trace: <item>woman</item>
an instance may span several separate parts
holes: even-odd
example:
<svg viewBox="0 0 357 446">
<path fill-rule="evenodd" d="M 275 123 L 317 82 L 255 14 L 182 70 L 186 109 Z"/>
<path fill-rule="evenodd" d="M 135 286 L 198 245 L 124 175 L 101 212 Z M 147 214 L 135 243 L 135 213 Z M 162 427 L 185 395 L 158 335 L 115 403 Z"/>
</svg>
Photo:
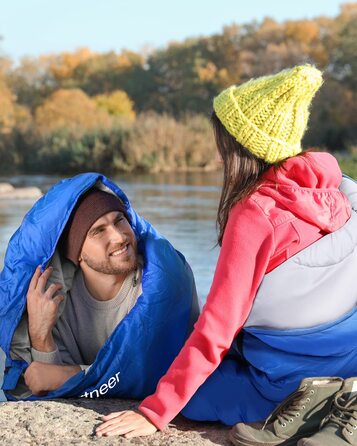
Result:
<svg viewBox="0 0 357 446">
<path fill-rule="evenodd" d="M 230 87 L 215 98 L 212 121 L 219 153 L 224 165 L 224 181 L 217 219 L 221 249 L 212 285 L 205 306 L 192 334 L 159 384 L 155 393 L 143 401 L 138 412 L 127 411 L 102 417 L 104 422 L 97 430 L 97 436 L 120 434 L 130 437 L 150 434 L 165 427 L 179 412 L 191 419 L 217 421 L 231 425 L 240 421 L 254 421 L 262 418 L 295 389 L 304 377 L 322 375 L 351 376 L 357 370 L 356 339 L 350 338 L 349 349 L 340 347 L 340 318 L 345 320 L 355 306 L 351 295 L 323 300 L 327 305 L 321 305 L 321 294 L 311 289 L 323 280 L 315 275 L 321 270 L 307 263 L 302 265 L 294 263 L 297 254 L 343 227 L 351 216 L 351 205 L 345 194 L 338 189 L 343 177 L 334 157 L 326 153 L 301 153 L 301 139 L 306 128 L 311 100 L 322 83 L 321 73 L 309 64 L 286 70 L 274 75 L 251 80 L 245 84 Z M 341 271 L 335 271 L 328 289 L 342 280 Z M 333 260 L 332 268 L 342 262 Z M 349 259 L 356 267 L 357 260 Z"/>
</svg>

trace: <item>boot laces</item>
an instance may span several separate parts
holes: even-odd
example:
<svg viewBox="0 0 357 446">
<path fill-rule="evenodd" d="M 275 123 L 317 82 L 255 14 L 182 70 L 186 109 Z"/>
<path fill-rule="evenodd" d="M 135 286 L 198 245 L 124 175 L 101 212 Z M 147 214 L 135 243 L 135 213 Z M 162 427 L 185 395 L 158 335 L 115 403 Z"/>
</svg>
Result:
<svg viewBox="0 0 357 446">
<path fill-rule="evenodd" d="M 345 428 L 349 435 L 353 435 L 354 432 L 357 428 L 357 395 L 356 395 L 349 399 L 344 397 L 342 393 L 338 393 L 335 397 L 330 413 L 321 421 L 320 428 L 321 428 L 328 423 L 334 423 L 340 426 L 342 429 Z"/>
<path fill-rule="evenodd" d="M 277 407 L 265 421 L 262 430 L 264 430 L 268 423 L 273 422 L 276 418 L 282 427 L 286 427 L 287 423 L 292 423 L 294 419 L 300 416 L 300 412 L 306 408 L 306 404 L 310 402 L 310 398 L 309 396 L 316 392 L 312 389 L 308 390 L 306 384 L 303 388 L 299 389 L 293 393 Z"/>
</svg>

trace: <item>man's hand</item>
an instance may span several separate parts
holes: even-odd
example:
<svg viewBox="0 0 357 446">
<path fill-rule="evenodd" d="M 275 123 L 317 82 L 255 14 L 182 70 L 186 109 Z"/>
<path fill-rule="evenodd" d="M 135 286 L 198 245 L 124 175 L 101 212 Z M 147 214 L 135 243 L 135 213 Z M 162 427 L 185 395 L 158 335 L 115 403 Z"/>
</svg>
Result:
<svg viewBox="0 0 357 446">
<path fill-rule="evenodd" d="M 99 437 L 117 435 L 123 435 L 127 438 L 133 438 L 133 437 L 150 435 L 157 431 L 156 426 L 149 421 L 143 414 L 135 411 L 123 411 L 121 412 L 114 412 L 106 416 L 102 416 L 103 424 L 96 429 L 96 435 Z"/>
<path fill-rule="evenodd" d="M 29 387 L 33 395 L 42 395 L 42 394 L 56 389 L 63 385 L 67 380 L 82 370 L 79 365 L 61 365 L 49 364 L 33 361 L 26 370 L 24 376 L 26 385 Z"/>
<path fill-rule="evenodd" d="M 53 270 L 52 266 L 48 268 L 41 274 L 40 266 L 38 266 L 31 280 L 27 295 L 27 308 L 29 319 L 29 332 L 32 345 L 36 350 L 43 351 L 53 351 L 55 347 L 52 336 L 52 330 L 55 323 L 60 303 L 64 300 L 64 296 L 60 295 L 53 297 L 55 293 L 63 287 L 59 284 L 51 284 L 46 291 L 47 282 Z"/>
</svg>

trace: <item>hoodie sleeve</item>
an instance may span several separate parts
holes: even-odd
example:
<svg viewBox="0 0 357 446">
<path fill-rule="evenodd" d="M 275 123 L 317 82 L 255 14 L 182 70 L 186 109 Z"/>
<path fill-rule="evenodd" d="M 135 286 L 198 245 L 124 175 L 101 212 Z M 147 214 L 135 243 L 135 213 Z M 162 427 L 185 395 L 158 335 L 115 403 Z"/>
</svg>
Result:
<svg viewBox="0 0 357 446">
<path fill-rule="evenodd" d="M 218 366 L 229 349 L 234 339 L 244 324 L 250 312 L 258 288 L 265 274 L 270 258 L 274 251 L 274 234 L 272 225 L 259 206 L 252 200 L 248 199 L 243 203 L 238 203 L 230 212 L 212 285 L 205 305 L 191 335 L 165 375 L 160 380 L 155 393 L 144 400 L 139 407 L 140 411 L 152 421 L 159 429 L 163 429 L 184 407 L 197 390 Z"/>
</svg>

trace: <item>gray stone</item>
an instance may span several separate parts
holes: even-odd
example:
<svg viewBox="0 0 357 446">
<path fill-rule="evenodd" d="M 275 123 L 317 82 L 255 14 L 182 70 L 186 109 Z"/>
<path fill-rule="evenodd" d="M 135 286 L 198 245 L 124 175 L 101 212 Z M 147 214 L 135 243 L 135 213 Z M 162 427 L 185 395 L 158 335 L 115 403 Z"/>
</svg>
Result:
<svg viewBox="0 0 357 446">
<path fill-rule="evenodd" d="M 158 446 L 194 445 L 201 446 L 217 445 L 226 446 L 230 445 L 228 438 L 229 428 L 215 423 L 200 423 L 187 420 L 179 415 L 165 430 L 146 437 L 137 437 L 130 440 L 119 436 L 97 438 L 93 430 L 101 424 L 100 417 L 111 412 L 137 409 L 138 401 L 113 399 L 60 399 L 53 401 L 25 401 L 0 403 L 0 445 L 38 445 L 45 446 L 80 445 L 135 445 Z"/>
</svg>

